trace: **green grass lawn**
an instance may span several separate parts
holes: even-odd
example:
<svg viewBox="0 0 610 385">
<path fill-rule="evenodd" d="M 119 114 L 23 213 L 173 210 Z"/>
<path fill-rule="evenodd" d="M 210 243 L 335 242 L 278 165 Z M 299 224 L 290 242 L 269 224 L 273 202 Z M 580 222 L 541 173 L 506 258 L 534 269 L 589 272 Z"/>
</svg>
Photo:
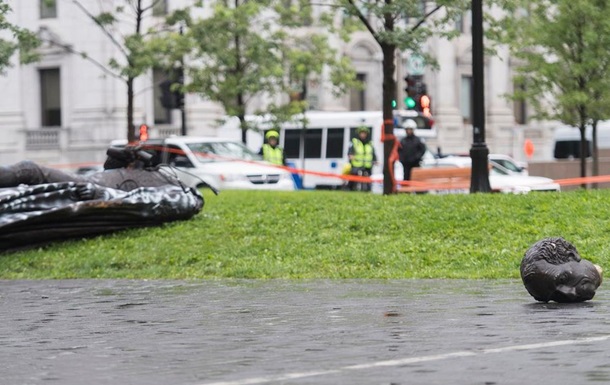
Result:
<svg viewBox="0 0 610 385">
<path fill-rule="evenodd" d="M 216 196 L 204 190 L 206 203 L 201 213 L 191 220 L 172 223 L 157 228 L 137 229 L 86 239 L 56 243 L 47 247 L 0 255 L 0 279 L 80 278 L 136 278 L 159 279 L 234 278 L 518 278 L 520 260 L 529 246 L 543 237 L 562 236 L 575 245 L 583 257 L 606 267 L 609 261 L 610 207 L 610 190 L 594 190 L 520 195 L 488 194 L 451 195 L 396 195 L 390 196 L 334 191 L 265 192 L 253 191 L 225 191 Z"/>
</svg>

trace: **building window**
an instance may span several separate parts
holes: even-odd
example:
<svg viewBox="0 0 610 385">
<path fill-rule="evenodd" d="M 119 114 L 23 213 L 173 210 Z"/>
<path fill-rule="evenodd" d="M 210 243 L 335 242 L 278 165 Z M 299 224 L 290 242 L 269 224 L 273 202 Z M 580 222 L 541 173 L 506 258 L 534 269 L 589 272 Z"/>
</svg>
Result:
<svg viewBox="0 0 610 385">
<path fill-rule="evenodd" d="M 57 0 L 39 0 L 40 17 L 41 19 L 50 18 L 56 18 L 57 16 Z"/>
<path fill-rule="evenodd" d="M 456 31 L 461 33 L 462 34 L 471 33 L 472 23 L 472 21 L 471 12 L 467 12 L 465 13 L 457 16 L 456 21 L 455 27 Z"/>
<path fill-rule="evenodd" d="M 366 110 L 366 89 L 352 88 L 350 91 L 350 111 L 361 111 Z M 356 77 L 358 81 L 366 87 L 366 74 L 359 73 Z"/>
<path fill-rule="evenodd" d="M 455 25 L 455 30 L 458 32 L 463 33 L 464 17 L 464 15 L 462 14 L 456 16 Z"/>
<path fill-rule="evenodd" d="M 41 125 L 44 127 L 57 127 L 61 126 L 61 108 L 60 77 L 60 72 L 59 68 L 55 68 L 51 69 L 43 69 L 39 70 L 41 101 Z"/>
<path fill-rule="evenodd" d="M 517 124 L 527 124 L 527 105 L 525 100 L 517 100 L 517 98 L 514 102 L 514 114 L 515 120 Z M 515 93 L 521 92 L 525 91 L 525 85 L 515 83 L 514 86 Z"/>
<path fill-rule="evenodd" d="M 461 76 L 460 99 L 460 108 L 464 123 L 472 123 L 473 113 L 473 81 L 471 76 Z"/>
<path fill-rule="evenodd" d="M 152 11 L 153 16 L 164 16 L 168 14 L 168 7 L 167 0 L 154 0 Z"/>
<path fill-rule="evenodd" d="M 162 98 L 162 93 L 161 84 L 165 82 L 168 77 L 167 73 L 163 70 L 159 69 L 153 69 L 153 83 L 156 87 L 153 87 L 153 93 L 154 103 L 153 107 L 154 111 L 154 124 L 171 124 L 171 110 L 163 107 L 161 100 Z"/>
</svg>

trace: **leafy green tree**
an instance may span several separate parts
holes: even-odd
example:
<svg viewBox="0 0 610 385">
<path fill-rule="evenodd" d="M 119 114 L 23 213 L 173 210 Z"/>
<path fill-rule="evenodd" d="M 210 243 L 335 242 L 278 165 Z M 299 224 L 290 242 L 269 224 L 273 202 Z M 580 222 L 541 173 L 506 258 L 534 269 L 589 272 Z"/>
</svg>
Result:
<svg viewBox="0 0 610 385">
<path fill-rule="evenodd" d="M 597 163 L 596 122 L 610 117 L 610 35 L 610 3 L 602 0 L 511 0 L 498 2 L 506 16 L 494 20 L 491 30 L 496 40 L 509 46 L 512 54 L 520 62 L 515 79 L 520 89 L 511 96 L 516 99 L 525 100 L 534 107 L 535 118 L 556 120 L 579 128 L 581 140 L 580 149 L 580 173 L 582 177 L 586 176 L 586 163 L 587 145 L 585 134 L 587 124 L 594 127 L 594 158 Z M 593 173 L 597 174 L 596 166 Z"/>
<path fill-rule="evenodd" d="M 7 16 L 12 10 L 5 0 L 0 0 L 0 31 L 8 32 L 8 36 L 4 38 L 0 38 L 0 75 L 4 72 L 6 68 L 11 66 L 10 59 L 18 50 L 20 62 L 24 64 L 36 61 L 39 57 L 35 49 L 41 44 L 39 40 L 34 33 L 9 22 Z"/>
<path fill-rule="evenodd" d="M 113 12 L 103 12 L 97 15 L 92 14 L 76 0 L 73 0 L 101 29 L 108 38 L 118 49 L 121 54 L 121 58 L 111 58 L 109 65 L 125 83 L 127 88 L 127 138 L 130 143 L 137 140 L 134 122 L 134 82 L 136 78 L 144 74 L 156 65 L 155 54 L 150 45 L 146 43 L 146 37 L 154 32 L 144 30 L 143 23 L 146 16 L 152 14 L 154 7 L 163 0 L 146 1 L 142 0 L 123 0 L 123 4 L 116 6 Z M 124 36 L 120 35 L 113 27 L 125 16 L 133 22 L 133 29 L 132 33 Z"/>
<path fill-rule="evenodd" d="M 437 1 L 403 0 L 334 0 L 331 4 L 344 12 L 345 22 L 341 28 L 343 34 L 348 34 L 356 28 L 365 28 L 380 46 L 383 56 L 383 88 L 384 150 L 384 172 L 383 194 L 390 194 L 395 192 L 395 188 L 390 171 L 393 166 L 390 157 L 393 146 L 393 111 L 392 102 L 395 98 L 396 93 L 395 66 L 396 49 L 422 55 L 429 65 L 436 67 L 436 63 L 431 56 L 422 51 L 423 43 L 435 34 L 449 38 L 455 35 L 456 31 L 448 26 L 453 26 L 457 16 L 461 14 L 468 8 L 469 2 L 462 0 L 441 0 Z"/>
<path fill-rule="evenodd" d="M 282 91 L 289 94 L 291 102 L 286 106 L 289 110 L 299 105 L 304 111 L 308 106 L 306 101 L 307 87 L 307 81 L 314 79 L 321 82 L 320 76 L 325 68 L 329 69 L 331 91 L 335 97 L 343 95 L 353 88 L 362 88 L 362 83 L 356 80 L 356 73 L 348 57 L 340 56 L 337 51 L 331 47 L 328 40 L 329 34 L 328 26 L 335 13 L 323 14 L 316 21 L 312 14 L 312 2 L 308 0 L 274 0 L 274 8 L 276 15 L 275 23 L 281 28 L 275 32 L 274 37 L 281 48 L 281 53 L 284 71 Z M 349 37 L 339 35 L 346 42 Z"/>
<path fill-rule="evenodd" d="M 342 93 L 355 83 L 355 73 L 349 64 L 330 47 L 326 33 L 303 33 L 302 28 L 314 22 L 308 2 L 301 1 L 289 7 L 284 0 L 217 0 L 204 3 L 212 9 L 210 17 L 193 19 L 188 10 L 177 12 L 170 21 L 184 23 L 186 27 L 184 37 L 189 43 L 182 47 L 188 51 L 173 51 L 180 55 L 187 54 L 187 79 L 186 90 L 198 93 L 212 101 L 219 102 L 229 116 L 236 116 L 240 119 L 242 131 L 242 141 L 246 142 L 246 131 L 250 128 L 245 119 L 247 108 L 254 98 L 264 96 L 281 102 L 273 102 L 258 114 L 271 113 L 278 122 L 284 121 L 307 108 L 304 85 L 311 76 L 320 75 L 324 68 L 330 68 L 336 93 Z"/>
<path fill-rule="evenodd" d="M 155 45 L 149 43 L 150 38 L 159 34 L 159 28 L 145 30 L 143 24 L 146 17 L 151 16 L 155 7 L 161 4 L 163 0 L 122 0 L 116 1 L 117 5 L 111 10 L 95 14 L 82 2 L 78 0 L 70 0 L 97 26 L 117 49 L 119 54 L 107 63 L 101 63 L 90 57 L 85 50 L 78 50 L 70 46 L 61 46 L 67 51 L 79 55 L 95 64 L 103 71 L 121 80 L 126 84 L 127 92 L 127 138 L 130 143 L 138 140 L 134 122 L 134 83 L 136 78 L 148 72 L 151 68 L 156 67 L 161 59 Z M 120 26 L 133 25 L 132 33 L 122 35 Z M 59 0 L 46 0 L 51 4 Z M 49 41 L 48 43 L 58 45 L 58 42 Z M 160 32 L 166 32 L 162 28 Z"/>
</svg>

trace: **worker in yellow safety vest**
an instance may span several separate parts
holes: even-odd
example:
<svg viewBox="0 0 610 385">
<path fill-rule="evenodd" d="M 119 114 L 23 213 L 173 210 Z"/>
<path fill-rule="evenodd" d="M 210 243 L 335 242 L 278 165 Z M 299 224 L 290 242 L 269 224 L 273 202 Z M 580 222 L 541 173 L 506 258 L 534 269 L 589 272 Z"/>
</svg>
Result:
<svg viewBox="0 0 610 385">
<path fill-rule="evenodd" d="M 264 160 L 277 165 L 286 165 L 286 161 L 285 154 L 283 148 L 279 144 L 279 133 L 274 130 L 269 130 L 265 135 L 266 141 L 260 149 L 259 154 L 262 155 Z"/>
<path fill-rule="evenodd" d="M 352 138 L 351 144 L 348 151 L 348 156 L 351 166 L 351 175 L 357 175 L 370 176 L 372 173 L 372 169 L 377 160 L 373 145 L 370 139 L 370 128 L 365 126 L 361 126 L 356 129 L 357 137 Z M 354 184 L 350 183 L 353 189 Z"/>
</svg>

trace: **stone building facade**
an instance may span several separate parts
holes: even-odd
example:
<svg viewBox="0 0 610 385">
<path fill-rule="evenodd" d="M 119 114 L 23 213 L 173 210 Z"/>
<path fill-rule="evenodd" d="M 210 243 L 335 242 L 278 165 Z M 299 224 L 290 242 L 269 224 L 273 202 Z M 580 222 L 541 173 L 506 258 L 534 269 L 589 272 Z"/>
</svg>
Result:
<svg viewBox="0 0 610 385">
<path fill-rule="evenodd" d="M 57 0 L 55 7 L 47 8 L 41 0 L 8 0 L 13 12 L 8 16 L 11 22 L 39 33 L 44 40 L 42 61 L 22 66 L 13 58 L 14 63 L 0 78 L 0 165 L 23 159 L 30 159 L 48 164 L 73 164 L 101 161 L 111 140 L 126 137 L 126 84 L 101 68 L 112 58 L 120 57 L 119 51 L 73 1 Z M 434 36 L 427 41 L 425 49 L 437 58 L 440 68 L 437 72 L 425 67 L 423 73 L 432 101 L 432 111 L 439 137 L 428 141 L 433 148 L 440 147 L 444 153 L 468 153 L 472 140 L 471 112 L 472 60 L 469 18 L 466 14 L 454 27 L 464 32 L 451 42 Z M 509 154 L 524 161 L 523 142 L 526 138 L 533 140 L 536 150 L 533 158 L 546 159 L 550 157 L 551 130 L 541 125 L 527 124 L 527 112 L 524 107 L 507 100 L 503 95 L 512 91 L 512 63 L 506 49 L 500 49 L 497 56 L 485 58 L 486 139 L 491 152 Z M 323 80 L 308 83 L 308 98 L 313 110 L 381 110 L 382 96 L 382 56 L 380 48 L 367 32 L 357 32 L 349 43 L 334 41 L 338 50 L 351 58 L 359 76 L 366 84 L 365 90 L 352 92 L 340 97 L 333 97 Z M 152 72 L 135 79 L 135 125 L 146 124 L 152 128 L 151 135 L 164 136 L 180 133 L 181 115 L 179 110 L 165 110 L 160 105 L 157 73 Z M 189 135 L 219 135 L 218 122 L 224 115 L 221 106 L 189 93 L 186 97 L 186 119 Z M 403 78 L 414 63 L 409 53 L 397 53 L 397 100 L 403 100 Z M 93 14 L 112 9 L 123 0 L 79 0 Z M 145 28 L 160 23 L 164 12 L 188 5 L 190 0 L 166 0 L 158 17 L 147 18 Z M 127 22 L 120 27 L 125 34 L 131 33 L 132 26 Z M 262 99 L 251 106 L 254 110 L 266 101 Z M 73 52 L 85 52 L 88 59 Z"/>
</svg>

